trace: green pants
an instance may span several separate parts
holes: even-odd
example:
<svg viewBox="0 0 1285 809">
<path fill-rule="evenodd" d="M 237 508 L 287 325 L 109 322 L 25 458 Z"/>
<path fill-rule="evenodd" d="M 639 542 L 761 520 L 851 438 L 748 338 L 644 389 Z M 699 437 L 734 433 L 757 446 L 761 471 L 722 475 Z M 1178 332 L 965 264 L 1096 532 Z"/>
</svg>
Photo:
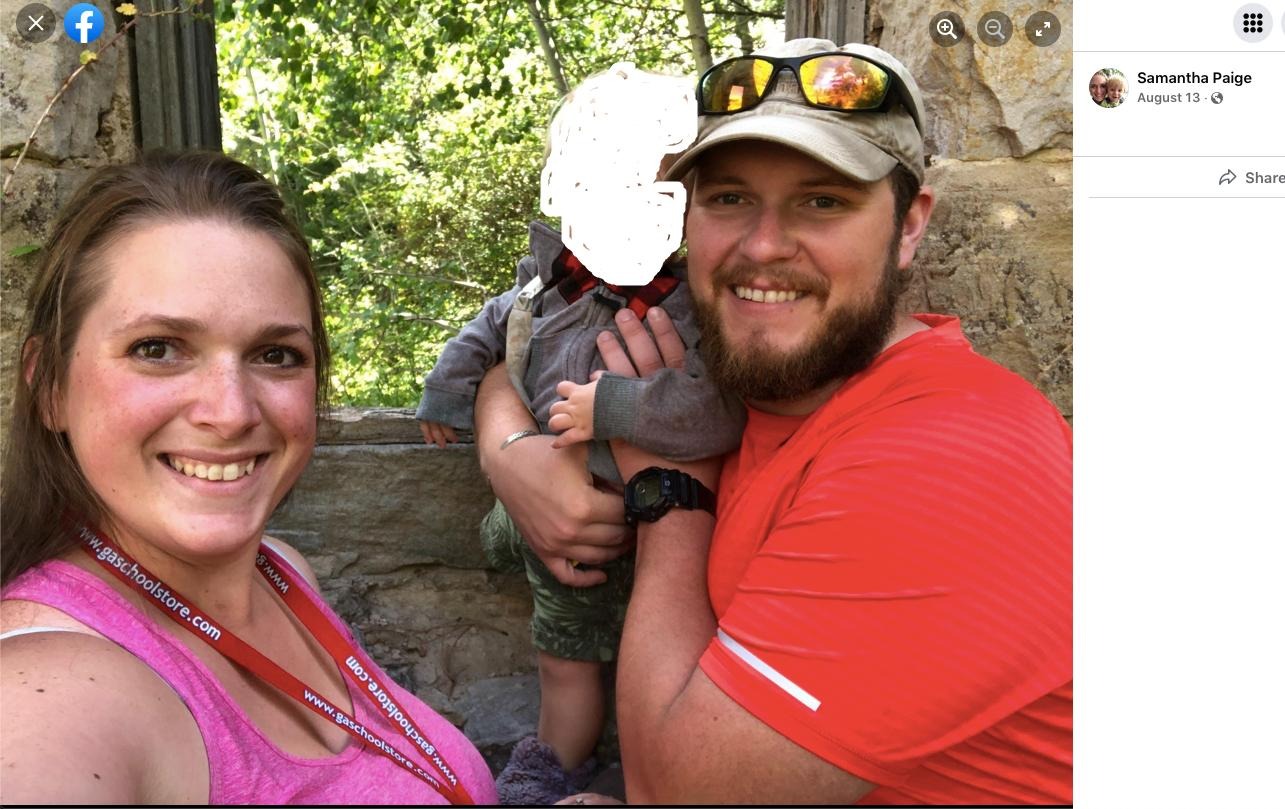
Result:
<svg viewBox="0 0 1285 809">
<path fill-rule="evenodd" d="M 533 643 L 538 650 L 562 659 L 608 662 L 616 657 L 633 578 L 634 557 L 632 552 L 597 568 L 608 574 L 605 584 L 583 588 L 569 587 L 556 579 L 522 537 L 502 504 L 497 500 L 493 509 L 482 521 L 480 531 L 483 547 L 489 561 L 497 569 L 508 572 L 525 571 L 533 595 L 534 609 L 531 624 Z"/>
</svg>

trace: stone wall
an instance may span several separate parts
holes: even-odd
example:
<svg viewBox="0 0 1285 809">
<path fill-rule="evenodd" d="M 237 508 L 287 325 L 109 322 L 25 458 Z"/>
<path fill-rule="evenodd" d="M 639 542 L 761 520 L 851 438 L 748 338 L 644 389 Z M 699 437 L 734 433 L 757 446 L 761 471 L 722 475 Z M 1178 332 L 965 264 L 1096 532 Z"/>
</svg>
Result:
<svg viewBox="0 0 1285 809">
<path fill-rule="evenodd" d="M 0 222 L 0 372 L 0 399 L 6 413 L 15 382 L 16 347 L 23 321 L 27 291 L 35 272 L 36 254 L 11 258 L 13 248 L 42 243 L 61 208 L 93 167 L 131 159 L 134 153 L 128 55 L 123 40 L 83 72 L 55 107 L 50 118 L 41 125 L 4 198 Z M 58 30 L 42 43 L 30 43 L 19 37 L 15 23 L 25 2 L 18 0 L 0 0 L 4 57 L 0 62 L 0 173 L 7 176 L 28 136 L 60 86 L 77 69 L 80 49 Z M 61 18 L 74 0 L 44 0 Z"/>
<path fill-rule="evenodd" d="M 928 113 L 926 152 L 931 156 L 926 181 L 938 191 L 938 206 L 916 261 L 917 278 L 905 301 L 906 308 L 957 314 L 976 349 L 1029 379 L 1041 389 L 1069 420 L 1072 416 L 1072 144 L 1071 81 L 1073 26 L 1070 0 L 1001 5 L 974 0 L 944 4 L 927 0 L 870 0 L 867 7 L 867 41 L 893 53 L 911 69 L 923 92 Z M 1014 36 L 1002 47 L 990 48 L 971 37 L 950 49 L 936 46 L 928 34 L 928 23 L 939 10 L 955 10 L 971 33 L 981 15 L 999 7 L 1014 20 Z M 1034 11 L 1055 13 L 1061 24 L 1060 40 L 1052 47 L 1036 48 L 1025 37 L 1021 26 Z"/>
</svg>

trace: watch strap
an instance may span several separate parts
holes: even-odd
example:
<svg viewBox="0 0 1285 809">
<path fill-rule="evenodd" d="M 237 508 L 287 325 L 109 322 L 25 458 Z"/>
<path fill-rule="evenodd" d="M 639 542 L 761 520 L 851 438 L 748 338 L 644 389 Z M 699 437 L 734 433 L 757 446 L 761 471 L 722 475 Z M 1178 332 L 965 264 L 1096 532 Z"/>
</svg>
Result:
<svg viewBox="0 0 1285 809">
<path fill-rule="evenodd" d="M 716 513 L 716 495 L 697 479 L 686 473 L 675 470 L 667 470 L 676 474 L 677 479 L 678 497 L 677 505 L 684 508 L 704 510 L 712 514 Z"/>
</svg>

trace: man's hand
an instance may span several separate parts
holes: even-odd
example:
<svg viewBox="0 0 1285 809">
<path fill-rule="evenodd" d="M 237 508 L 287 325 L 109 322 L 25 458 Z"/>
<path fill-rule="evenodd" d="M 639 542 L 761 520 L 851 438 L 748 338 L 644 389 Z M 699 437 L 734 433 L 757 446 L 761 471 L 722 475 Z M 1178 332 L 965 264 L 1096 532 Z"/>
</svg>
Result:
<svg viewBox="0 0 1285 809">
<path fill-rule="evenodd" d="M 596 375 L 588 384 L 577 384 L 568 380 L 558 384 L 556 391 L 564 399 L 552 405 L 550 413 L 549 428 L 559 434 L 552 443 L 555 448 L 562 448 L 593 439 L 594 407 L 595 396 L 598 379 Z"/>
<path fill-rule="evenodd" d="M 685 362 L 685 347 L 670 318 L 660 307 L 653 307 L 648 310 L 646 317 L 655 336 L 654 340 L 631 310 L 622 307 L 615 315 L 615 322 L 625 343 L 623 349 L 612 333 L 604 331 L 597 337 L 597 345 L 608 370 L 620 375 L 646 377 L 664 368 L 683 369 Z"/>
<path fill-rule="evenodd" d="M 571 563 L 599 564 L 624 554 L 632 545 L 633 531 L 624 524 L 622 497 L 597 490 L 587 469 L 588 446 L 582 444 L 559 450 L 552 448 L 552 436 L 538 435 L 522 438 L 500 449 L 507 436 L 536 426 L 511 383 L 503 366 L 498 365 L 487 373 L 479 387 L 475 408 L 476 441 L 480 463 L 497 497 L 502 501 L 526 541 L 560 582 L 572 586 L 589 586 L 605 582 L 604 572 L 574 568 Z"/>
<path fill-rule="evenodd" d="M 504 504 L 522 536 L 559 581 L 573 587 L 593 586 L 607 581 L 605 572 L 574 567 L 571 562 L 590 565 L 603 564 L 625 553 L 632 547 L 633 533 L 623 522 L 623 502 L 621 496 L 596 490 L 587 469 L 588 445 L 580 444 L 564 449 L 554 449 L 550 436 L 531 436 L 514 442 L 501 451 L 500 464 L 495 464 L 491 482 L 495 494 Z"/>
<path fill-rule="evenodd" d="M 419 427 L 427 444 L 435 444 L 440 448 L 444 448 L 447 443 L 458 443 L 458 437 L 454 429 L 449 425 L 435 421 L 419 420 Z"/>
</svg>

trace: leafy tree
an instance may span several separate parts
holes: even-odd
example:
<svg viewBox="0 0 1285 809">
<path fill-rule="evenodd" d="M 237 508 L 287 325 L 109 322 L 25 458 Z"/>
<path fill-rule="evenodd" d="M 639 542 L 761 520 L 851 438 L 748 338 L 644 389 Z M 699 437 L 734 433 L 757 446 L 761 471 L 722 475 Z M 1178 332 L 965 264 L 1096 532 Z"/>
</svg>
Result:
<svg viewBox="0 0 1285 809">
<path fill-rule="evenodd" d="M 514 264 L 526 251 L 526 222 L 538 216 L 538 176 L 544 153 L 544 132 L 560 94 L 550 65 L 556 64 L 570 86 L 622 59 L 646 68 L 694 74 L 695 64 L 682 0 L 444 0 L 432 4 L 375 0 L 344 3 L 286 0 L 232 0 L 220 4 L 217 23 L 225 149 L 263 170 L 280 185 L 313 247 L 328 306 L 327 324 L 335 350 L 334 389 L 338 404 L 414 406 L 423 377 L 447 339 L 476 314 L 485 300 L 512 285 Z M 705 11 L 708 35 L 716 55 L 755 46 L 782 18 L 782 0 L 720 0 Z M 537 18 L 546 32 L 543 48 Z"/>
</svg>

